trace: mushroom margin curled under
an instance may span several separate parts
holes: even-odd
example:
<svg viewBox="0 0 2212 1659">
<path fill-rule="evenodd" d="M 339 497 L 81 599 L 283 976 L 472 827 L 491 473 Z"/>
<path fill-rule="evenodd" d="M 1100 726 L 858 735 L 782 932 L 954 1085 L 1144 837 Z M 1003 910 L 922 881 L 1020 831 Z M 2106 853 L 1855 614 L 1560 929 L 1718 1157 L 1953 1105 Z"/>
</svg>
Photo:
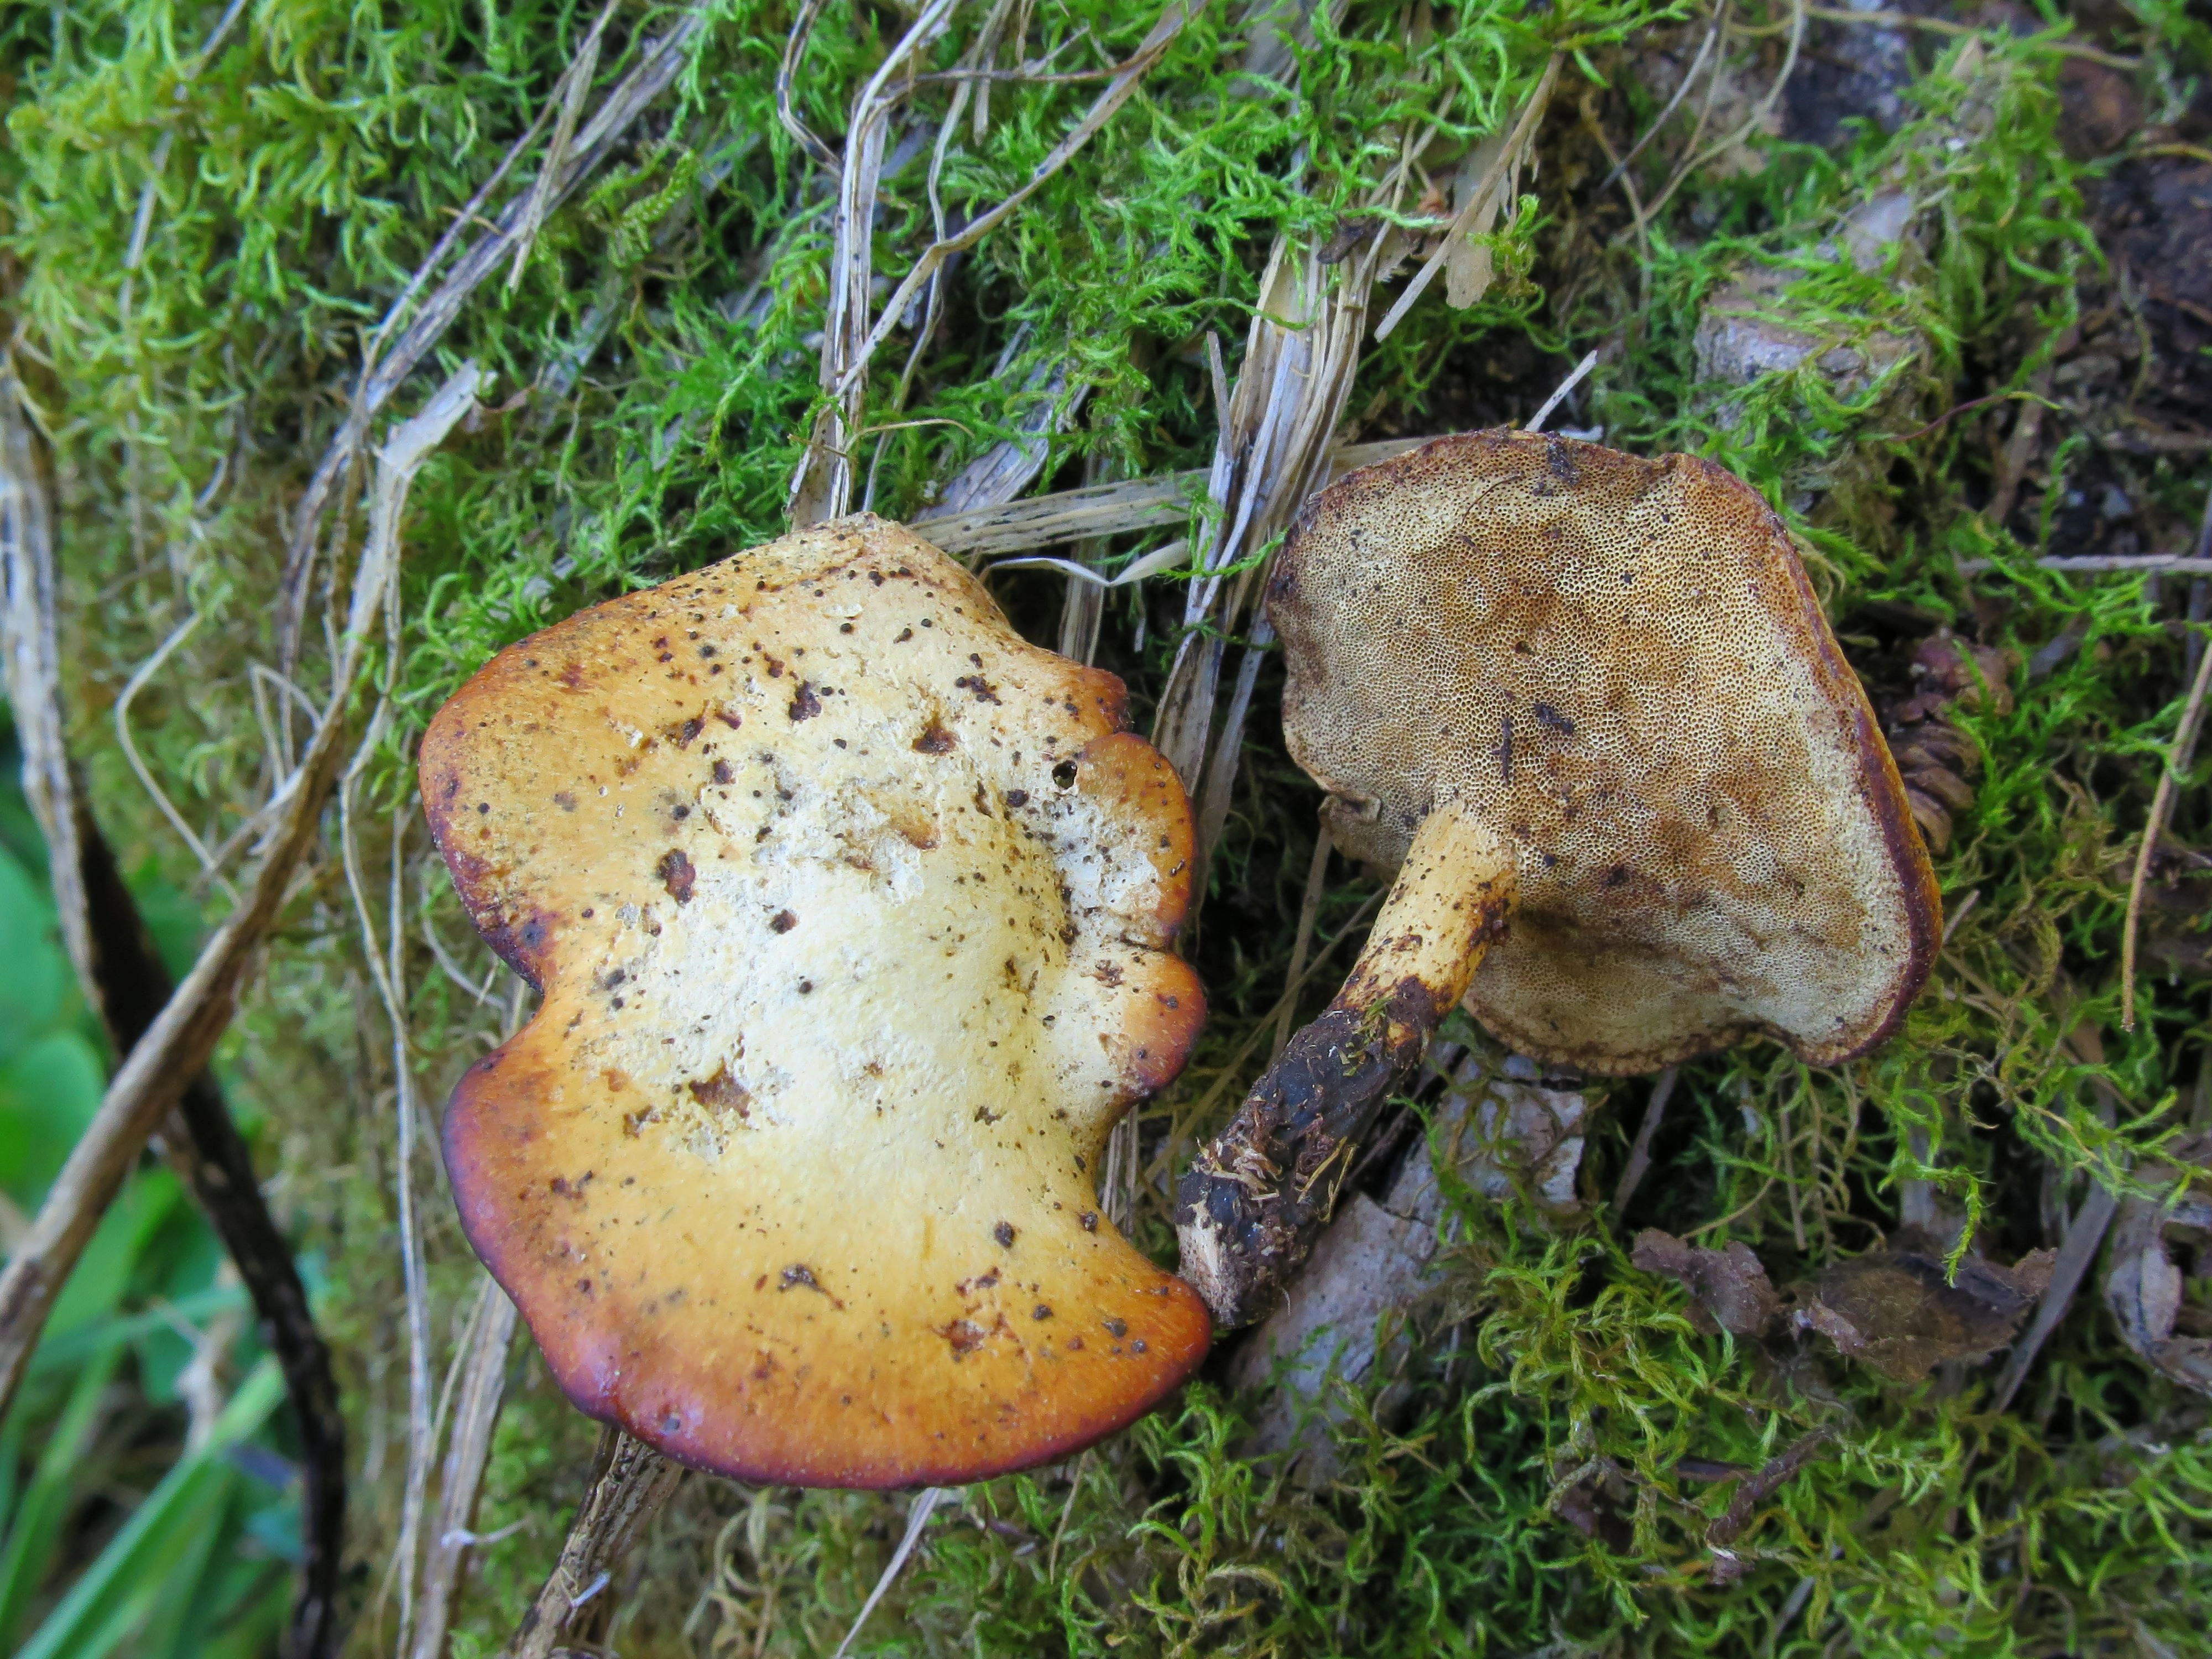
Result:
<svg viewBox="0 0 2212 1659">
<path fill-rule="evenodd" d="M 1170 770 L 1127 726 L 1121 682 L 1022 642 L 976 580 L 910 532 L 864 515 L 804 531 L 660 586 L 595 606 L 499 654 L 438 714 L 422 744 L 425 807 L 471 915 L 495 950 L 544 994 L 537 1017 L 462 1080 L 445 1120 L 446 1154 L 467 1234 L 523 1312 L 570 1398 L 684 1461 L 751 1480 L 862 1486 L 957 1483 L 1058 1458 L 1141 1415 L 1199 1363 L 1210 1328 L 1195 1295 L 1133 1249 L 1100 1214 L 1094 1179 L 1113 1121 L 1179 1072 L 1204 1014 L 1195 976 L 1167 949 L 1189 902 L 1189 808 Z"/>
</svg>

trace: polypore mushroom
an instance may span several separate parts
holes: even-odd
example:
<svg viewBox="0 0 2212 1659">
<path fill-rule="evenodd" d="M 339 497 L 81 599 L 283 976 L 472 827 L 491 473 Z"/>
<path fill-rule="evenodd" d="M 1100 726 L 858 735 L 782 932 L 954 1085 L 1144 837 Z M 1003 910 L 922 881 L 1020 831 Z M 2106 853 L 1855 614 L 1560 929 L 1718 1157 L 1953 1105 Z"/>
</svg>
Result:
<svg viewBox="0 0 2212 1659">
<path fill-rule="evenodd" d="M 536 1018 L 465 1077 L 445 1118 L 445 1154 L 467 1236 L 522 1312 L 569 1397 L 683 1461 L 754 1481 L 858 1486 L 956 1484 L 1064 1456 L 1142 1414 L 1199 1363 L 1210 1331 L 1191 1288 L 1149 1263 L 1101 1215 L 1095 1175 L 1113 1121 L 1180 1070 L 1203 1015 L 1194 974 L 1167 950 L 1188 904 L 1190 813 L 1172 771 L 1126 724 L 1121 683 L 1022 641 L 976 580 L 908 531 L 866 516 L 801 532 L 658 587 L 598 605 L 499 653 L 438 714 L 422 744 L 421 784 L 432 827 L 471 917 L 497 952 L 543 993 Z"/>
<path fill-rule="evenodd" d="M 1291 756 L 1327 789 L 1326 830 L 1340 851 L 1399 875 L 1362 955 L 1330 1010 L 1297 1036 L 1182 1181 L 1177 1212 L 1183 1267 L 1224 1326 L 1259 1316 L 1326 1218 L 1357 1140 L 1394 1078 L 1456 1002 L 1522 1054 L 1605 1074 L 1646 1072 L 1760 1034 L 1778 1038 L 1808 1064 L 1834 1064 L 1864 1052 L 1891 1032 L 1925 979 L 1941 933 L 1940 898 L 1894 768 L 1856 678 L 1840 656 L 1784 527 L 1751 489 L 1711 464 L 1680 455 L 1650 462 L 1565 438 L 1495 431 L 1454 437 L 1348 475 L 1308 502 L 1276 560 L 1268 611 L 1286 653 L 1285 731 Z"/>
</svg>

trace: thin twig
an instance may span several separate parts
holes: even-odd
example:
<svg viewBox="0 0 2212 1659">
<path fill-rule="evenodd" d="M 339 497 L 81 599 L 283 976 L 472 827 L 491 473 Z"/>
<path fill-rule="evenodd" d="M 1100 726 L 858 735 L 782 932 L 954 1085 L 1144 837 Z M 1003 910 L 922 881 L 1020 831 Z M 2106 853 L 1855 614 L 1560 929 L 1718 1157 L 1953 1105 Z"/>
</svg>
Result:
<svg viewBox="0 0 2212 1659">
<path fill-rule="evenodd" d="M 1572 392 L 1596 367 L 1600 354 L 1594 349 L 1585 355 L 1526 424 L 1522 429 L 1533 434 L 1540 433 L 1552 415 Z"/>
<path fill-rule="evenodd" d="M 919 1543 L 931 1516 L 943 1500 L 958 1496 L 957 1489 L 927 1487 L 915 1496 L 911 1504 L 905 1531 L 892 1556 L 845 1636 L 833 1653 L 831 1659 L 844 1659 L 875 1608 L 897 1578 Z"/>
<path fill-rule="evenodd" d="M 796 74 L 813 29 L 823 9 L 826 0 L 804 0 L 787 38 L 775 82 L 775 100 L 779 122 L 808 155 L 823 167 L 835 173 L 842 169 L 842 157 L 799 119 L 791 96 Z"/>
<path fill-rule="evenodd" d="M 1527 154 L 1548 106 L 1564 62 L 1564 53 L 1554 53 L 1522 109 L 1509 137 L 1439 240 L 1437 245 L 1375 329 L 1376 342 L 1387 339 L 1443 266 L 1455 245 L 1471 230 L 1476 215 Z"/>
<path fill-rule="evenodd" d="M 2133 1031 L 2135 1024 L 2135 969 L 2141 912 L 2148 869 L 2170 810 L 2177 782 L 2193 763 L 2208 689 L 2212 684 L 2212 650 L 2203 653 L 2186 699 L 2166 764 L 2163 767 L 2131 877 L 2122 939 L 2120 1026 L 2124 1031 Z M 2200 539 L 2212 536 L 2212 495 L 2209 495 Z"/>
<path fill-rule="evenodd" d="M 488 1275 L 483 1280 L 462 1345 L 465 1360 L 448 1449 L 441 1471 L 439 1506 L 423 1567 L 414 1621 L 414 1644 L 407 1659 L 443 1659 L 452 1612 L 469 1548 L 478 1540 L 471 1529 L 503 1395 L 508 1354 L 518 1317 L 514 1305 Z"/>
<path fill-rule="evenodd" d="M 581 108 L 597 68 L 605 28 L 618 0 L 606 0 L 548 102 L 558 105 L 558 114 L 544 162 L 524 201 L 513 240 L 514 252 L 506 287 L 510 294 L 518 285 L 549 209 L 553 188 L 564 164 Z"/>
<path fill-rule="evenodd" d="M 1990 1410 L 2001 1414 L 2009 1407 L 2044 1345 L 2063 1321 L 2119 1207 L 2119 1199 L 2092 1175 L 2087 1193 L 2069 1224 L 2054 1261 L 2051 1281 L 2039 1301 L 2034 1319 L 2014 1347 L 1990 1395 Z"/>
<path fill-rule="evenodd" d="M 157 808 L 193 854 L 204 873 L 216 881 L 234 899 L 236 891 L 221 874 L 217 861 L 160 785 L 140 753 L 131 735 L 130 712 L 139 692 L 198 626 L 204 617 L 196 611 L 171 632 L 149 657 L 134 670 L 116 700 L 112 716 L 119 745 L 134 774 Z"/>
<path fill-rule="evenodd" d="M 1295 930 L 1292 951 L 1286 971 L 1286 984 L 1293 986 L 1302 983 L 1325 884 L 1328 865 L 1333 849 L 1325 821 L 1317 826 L 1316 841 Z M 1289 1039 L 1296 1006 L 1295 997 L 1286 994 L 1281 1001 L 1275 1022 L 1270 1058 L 1279 1055 Z"/>
<path fill-rule="evenodd" d="M 2142 555 L 2138 556 L 2054 556 L 2036 559 L 2035 568 L 2065 572 L 2092 574 L 2112 574 L 2132 572 L 2165 572 L 2197 575 L 2212 574 L 2212 558 L 2185 555 Z M 1962 574 L 1981 574 L 1996 567 L 1994 560 L 1961 560 L 1957 567 Z"/>
<path fill-rule="evenodd" d="M 1823 1425 L 1800 1438 L 1738 1484 L 1727 1510 L 1708 1527 L 1705 1540 L 1710 1547 L 1724 1552 L 1748 1528 L 1759 1506 L 1802 1471 L 1825 1444 L 1835 1437 L 1835 1429 Z"/>
<path fill-rule="evenodd" d="M 1179 36 L 1189 16 L 1204 9 L 1208 0 L 1197 0 L 1188 12 L 1179 0 L 1164 9 L 1151 32 L 1085 115 L 1036 167 L 1022 185 L 951 236 L 933 242 L 891 295 L 851 362 L 846 365 L 834 389 L 842 396 L 856 384 L 877 348 L 896 324 L 918 290 L 951 255 L 973 246 L 1017 210 L 1028 198 L 1066 167 L 1136 90 L 1138 84 Z"/>
<path fill-rule="evenodd" d="M 519 200 L 507 207 L 493 227 L 474 244 L 383 357 L 366 362 L 345 422 L 328 446 L 298 505 L 277 597 L 280 664 L 288 673 L 296 655 L 308 584 L 333 492 L 354 465 L 370 427 L 390 398 L 439 342 L 470 295 L 514 245 L 526 205 Z M 685 48 L 706 25 L 703 14 L 695 9 L 678 17 L 667 33 L 647 44 L 638 64 L 608 94 L 576 137 L 572 153 L 549 191 L 548 212 L 558 207 L 612 151 L 632 125 L 678 77 L 690 60 Z M 404 293 L 386 322 L 409 298 Z M 435 249 L 429 264 L 444 257 Z"/>
<path fill-rule="evenodd" d="M 1615 1188 L 1611 1207 L 1613 1218 L 1617 1225 L 1650 1169 L 1653 1142 L 1678 1080 L 1678 1067 L 1669 1066 L 1656 1079 L 1626 1166 Z"/>
<path fill-rule="evenodd" d="M 60 695 L 57 589 L 50 508 L 13 380 L 0 380 L 0 578 L 4 578 L 7 690 L 25 760 L 25 792 L 44 832 L 64 938 L 88 1000 L 100 1012 L 116 1054 L 128 1054 L 155 1018 L 173 990 L 167 972 L 69 764 Z M 246 1146 L 212 1077 L 203 1070 L 185 1086 L 163 1139 L 246 1285 L 284 1374 L 298 1425 L 301 1472 L 300 1586 L 283 1648 L 286 1659 L 323 1659 L 337 1651 L 342 1632 L 337 1614 L 344 1522 L 344 1426 L 330 1362 L 290 1250 L 267 1207 Z"/>
<path fill-rule="evenodd" d="M 1808 5 L 1806 15 L 1834 23 L 1896 29 L 1915 29 L 1954 36 L 1982 36 L 1995 31 L 1944 18 L 1901 12 L 1873 10 L 1863 11 Z M 2130 73 L 2142 70 L 2142 59 L 2125 57 L 2070 41 L 2041 42 L 2045 49 L 2061 56 L 2075 58 Z"/>
<path fill-rule="evenodd" d="M 1709 27 L 1698 51 L 1670 98 L 1642 134 L 1613 167 L 1597 189 L 1600 194 L 1611 188 L 1670 119 L 1711 54 L 1722 32 L 1725 6 Z"/>
</svg>

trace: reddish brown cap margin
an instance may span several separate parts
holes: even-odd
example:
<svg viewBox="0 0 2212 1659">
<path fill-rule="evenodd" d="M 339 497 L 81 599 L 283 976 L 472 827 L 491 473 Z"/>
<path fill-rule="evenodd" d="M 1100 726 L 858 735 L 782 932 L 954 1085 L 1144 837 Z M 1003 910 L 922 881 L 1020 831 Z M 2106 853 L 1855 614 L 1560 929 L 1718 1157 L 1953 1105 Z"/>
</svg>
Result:
<svg viewBox="0 0 2212 1659">
<path fill-rule="evenodd" d="M 524 1314 L 571 1399 L 687 1462 L 755 1481 L 853 1486 L 957 1484 L 1062 1457 L 1139 1417 L 1183 1380 L 1206 1352 L 1210 1326 L 1195 1294 L 1133 1250 L 1101 1215 L 1094 1186 L 1108 1130 L 1127 1106 L 1179 1072 L 1204 1015 L 1195 976 L 1167 950 L 1189 902 L 1190 813 L 1171 770 L 1125 726 L 1120 682 L 1021 642 L 977 582 L 911 532 L 865 516 L 799 533 L 654 589 L 594 607 L 499 654 L 438 714 L 422 746 L 425 807 L 471 915 L 501 954 L 544 992 L 536 1018 L 461 1081 L 445 1120 L 446 1155 L 467 1235 Z"/>
</svg>

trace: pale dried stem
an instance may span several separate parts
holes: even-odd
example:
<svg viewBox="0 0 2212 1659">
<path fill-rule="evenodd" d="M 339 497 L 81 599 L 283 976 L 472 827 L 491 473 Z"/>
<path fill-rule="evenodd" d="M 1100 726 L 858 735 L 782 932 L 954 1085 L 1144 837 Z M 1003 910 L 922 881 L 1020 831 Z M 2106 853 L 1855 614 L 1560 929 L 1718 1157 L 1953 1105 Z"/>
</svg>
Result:
<svg viewBox="0 0 2212 1659">
<path fill-rule="evenodd" d="M 235 888 L 221 874 L 219 861 L 183 817 L 139 752 L 131 732 L 130 712 L 138 695 L 173 654 L 197 629 L 204 617 L 197 611 L 185 618 L 130 676 L 114 703 L 113 720 L 118 743 L 136 777 L 166 819 L 192 853 L 204 876 L 220 884 L 227 894 L 235 900 Z"/>
<path fill-rule="evenodd" d="M 11 373 L 0 364 L 0 581 L 3 581 L 6 689 L 21 752 L 24 793 L 47 843 L 53 872 L 53 895 L 67 952 L 82 981 L 89 982 L 94 960 L 88 927 L 61 706 L 58 605 L 52 515 L 29 423 L 24 416 L 20 387 Z"/>
<path fill-rule="evenodd" d="M 1678 1068 L 1670 1066 L 1659 1074 L 1653 1085 L 1628 1158 L 1615 1188 L 1611 1205 L 1613 1220 L 1618 1224 L 1650 1167 L 1652 1145 L 1678 1081 Z"/>
<path fill-rule="evenodd" d="M 1507 140 L 1455 216 L 1437 245 L 1376 328 L 1376 340 L 1386 340 L 1442 270 L 1459 243 L 1475 228 L 1477 219 L 1486 209 L 1495 213 L 1494 203 L 1499 191 L 1524 166 L 1555 87 L 1565 58 L 1555 53 L 1522 110 Z"/>
<path fill-rule="evenodd" d="M 372 423 L 391 397 L 441 339 L 468 298 L 517 243 L 526 204 L 511 203 L 489 230 L 473 245 L 383 356 L 366 362 L 346 421 L 328 447 L 299 503 L 277 599 L 280 663 L 288 674 L 297 655 L 306 597 L 332 492 L 354 465 Z M 677 18 L 666 34 L 647 44 L 637 65 L 611 90 L 580 131 L 548 193 L 547 211 L 558 207 L 612 151 L 629 128 L 677 78 L 690 60 L 685 48 L 706 25 L 702 13 L 691 10 Z M 404 294 L 384 326 L 409 302 Z M 424 269 L 443 259 L 443 243 Z"/>
<path fill-rule="evenodd" d="M 899 1543 L 847 1633 L 832 1655 L 830 1659 L 844 1659 L 879 1602 L 895 1582 L 915 1552 L 933 1511 L 943 1500 L 958 1496 L 957 1489 L 927 1487 L 917 1494 L 910 1504 L 906 1527 Z"/>
<path fill-rule="evenodd" d="M 885 304 L 874 327 L 868 331 L 830 388 L 842 398 L 856 389 L 875 350 L 896 324 L 916 294 L 951 254 L 970 248 L 1012 215 L 1030 196 L 1064 168 L 1133 94 L 1143 77 L 1172 45 L 1190 16 L 1204 8 L 1206 0 L 1199 0 L 1188 12 L 1180 3 L 1167 7 L 1137 51 L 1121 67 L 1084 117 L 1035 168 L 1027 180 L 952 236 L 940 239 L 926 250 Z M 865 289 L 858 315 L 865 318 Z"/>
<path fill-rule="evenodd" d="M 607 0 L 548 100 L 559 108 L 544 164 L 521 205 L 521 214 L 513 239 L 514 253 L 507 283 L 509 294 L 517 287 L 550 208 L 553 188 L 566 161 L 583 104 L 597 68 L 605 28 L 618 0 Z"/>
<path fill-rule="evenodd" d="M 1324 820 L 1317 825 L 1316 838 L 1296 927 L 1292 951 L 1286 973 L 1286 984 L 1295 986 L 1303 982 L 1321 901 L 1325 890 L 1328 866 L 1333 850 Z M 1289 1039 L 1296 1008 L 1295 997 L 1286 994 L 1281 1001 L 1275 1021 L 1270 1058 L 1278 1057 Z"/>
<path fill-rule="evenodd" d="M 190 973 L 118 1070 L 100 1106 L 0 1278 L 0 1412 L 11 1402 L 56 1297 L 151 1133 L 210 1059 L 269 930 L 281 911 L 296 872 L 317 838 L 321 811 L 336 781 L 353 689 L 397 569 L 398 514 L 415 468 L 472 404 L 478 372 L 465 364 L 419 415 L 394 432 L 380 461 L 375 524 L 354 580 L 349 613 L 333 666 L 331 695 L 301 762 L 289 805 L 275 830 L 250 892 L 211 937 Z"/>
<path fill-rule="evenodd" d="M 26 763 L 26 792 L 44 830 L 61 928 L 87 1000 L 98 1012 L 116 1054 L 131 1052 L 173 989 L 142 916 L 70 769 L 60 693 L 57 591 L 50 512 L 14 382 L 0 378 L 0 567 L 8 603 L 0 636 L 8 645 L 8 691 Z M 160 1130 L 167 1158 L 204 1211 L 249 1295 L 282 1366 L 297 1427 L 301 1467 L 301 1579 L 282 1650 L 289 1659 L 324 1659 L 343 1639 L 337 1605 L 344 1522 L 344 1429 L 328 1351 L 315 1327 L 299 1269 L 261 1192 L 248 1147 L 212 1077 L 204 1071 L 189 1080 Z M 213 1373 L 232 1339 L 210 1333 L 196 1340 L 193 1373 L 204 1376 L 212 1398 Z M 195 1433 L 210 1413 L 195 1403 Z"/>
<path fill-rule="evenodd" d="M 2191 769 L 2197 750 L 2209 686 L 2212 686 L 2212 651 L 2202 652 L 2180 717 L 2172 746 L 2160 775 L 2132 872 L 2122 938 L 2120 1024 L 2123 1031 L 2132 1031 L 2135 1025 L 2135 977 L 2140 919 L 2148 874 L 2180 778 Z M 2212 496 L 2208 498 L 2200 543 L 2212 539 Z"/>
<path fill-rule="evenodd" d="M 1195 501 L 1203 498 L 1209 473 L 1195 470 L 1147 478 L 1109 482 L 917 520 L 917 527 L 939 550 L 977 562 L 1061 544 L 1187 526 Z M 1417 436 L 1339 447 L 1329 453 L 1327 478 L 1411 450 L 1431 440 Z"/>
<path fill-rule="evenodd" d="M 486 1274 L 461 1345 L 461 1375 L 450 1437 L 441 1474 L 439 1506 L 422 1571 L 414 1618 L 414 1642 L 404 1659 L 443 1659 L 453 1608 L 470 1548 L 479 1540 L 471 1529 L 504 1391 L 508 1352 L 517 1322 L 517 1309 Z"/>
<path fill-rule="evenodd" d="M 954 0 L 931 0 L 878 67 L 855 101 L 842 155 L 828 279 L 828 301 L 818 383 L 827 400 L 816 415 L 809 442 L 791 482 L 787 507 L 795 528 L 843 516 L 851 510 L 853 489 L 852 445 L 861 426 L 866 390 L 862 377 L 872 348 L 866 343 L 868 304 L 873 277 L 873 228 L 890 116 L 909 89 L 897 76 L 941 36 L 948 26 Z"/>
</svg>

